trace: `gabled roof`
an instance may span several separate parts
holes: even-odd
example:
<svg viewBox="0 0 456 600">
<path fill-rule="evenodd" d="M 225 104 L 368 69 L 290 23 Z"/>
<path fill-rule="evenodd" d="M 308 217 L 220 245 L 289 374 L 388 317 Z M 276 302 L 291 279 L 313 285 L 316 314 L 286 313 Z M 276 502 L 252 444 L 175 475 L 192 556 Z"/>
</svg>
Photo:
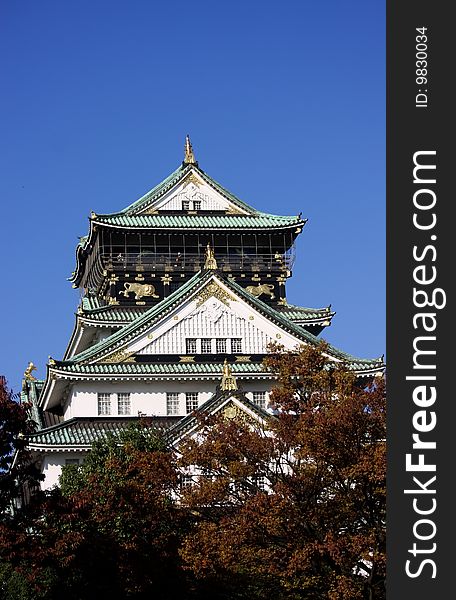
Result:
<svg viewBox="0 0 456 600">
<path fill-rule="evenodd" d="M 142 197 L 121 211 L 103 215 L 93 214 L 91 218 L 93 224 L 113 226 L 123 228 L 184 229 L 196 229 L 200 230 L 215 229 L 256 229 L 285 228 L 303 226 L 306 221 L 298 216 L 279 216 L 258 211 L 238 198 L 209 176 L 195 164 L 186 164 L 182 163 L 175 171 Z M 200 179 L 224 198 L 240 212 L 236 214 L 199 214 L 165 214 L 158 212 L 154 214 L 145 214 L 148 208 L 156 204 L 164 194 L 180 184 L 191 173 L 197 174 Z"/>
<path fill-rule="evenodd" d="M 287 228 L 305 225 L 306 220 L 296 216 L 280 216 L 262 212 L 245 203 L 214 180 L 195 164 L 186 165 L 182 164 L 169 176 L 142 197 L 121 211 L 103 215 L 93 214 L 92 223 L 124 228 L 183 229 L 197 229 L 201 230 L 214 229 L 254 229 Z M 238 212 L 234 214 L 226 213 L 219 214 L 215 213 L 207 214 L 198 213 L 194 214 L 165 214 L 160 212 L 149 214 L 143 212 L 158 202 L 162 196 L 182 182 L 190 173 L 196 173 L 201 180 L 227 200 Z"/>
<path fill-rule="evenodd" d="M 197 273 L 189 280 L 165 299 L 145 312 L 133 322 L 123 327 L 104 340 L 66 361 L 53 363 L 58 368 L 66 365 L 88 363 L 103 363 L 105 358 L 112 354 L 125 348 L 128 343 L 144 334 L 146 330 L 165 317 L 179 305 L 196 294 L 213 279 L 223 284 L 234 294 L 258 311 L 269 320 L 293 336 L 300 342 L 315 345 L 320 343 L 319 339 L 267 304 L 251 295 L 243 288 L 235 282 L 225 277 L 219 271 L 203 270 Z M 336 348 L 329 344 L 327 354 L 334 359 L 346 362 L 348 365 L 365 364 L 371 366 L 383 364 L 381 359 L 359 359 Z"/>
<path fill-rule="evenodd" d="M 204 403 L 196 410 L 180 420 L 168 430 L 168 439 L 173 443 L 178 439 L 192 430 L 196 429 L 199 424 L 199 416 L 210 414 L 213 415 L 220 411 L 223 406 L 234 401 L 247 415 L 251 415 L 259 422 L 264 422 L 272 416 L 263 409 L 257 406 L 251 402 L 242 390 L 223 390 L 217 389 L 213 396 Z"/>
<path fill-rule="evenodd" d="M 196 164 L 188 164 L 182 163 L 179 167 L 166 178 L 143 196 L 121 211 L 116 214 L 127 214 L 134 215 L 139 213 L 146 209 L 183 180 L 193 171 L 204 181 L 211 187 L 239 208 L 249 214 L 260 214 L 255 209 L 235 196 L 210 177 Z"/>
</svg>

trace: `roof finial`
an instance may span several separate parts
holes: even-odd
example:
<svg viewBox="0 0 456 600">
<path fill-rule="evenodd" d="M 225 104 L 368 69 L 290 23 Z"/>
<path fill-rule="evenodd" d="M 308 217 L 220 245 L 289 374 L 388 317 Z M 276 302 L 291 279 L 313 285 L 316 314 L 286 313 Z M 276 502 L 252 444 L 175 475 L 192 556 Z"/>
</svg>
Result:
<svg viewBox="0 0 456 600">
<path fill-rule="evenodd" d="M 24 379 L 28 381 L 36 381 L 36 377 L 33 376 L 32 372 L 36 370 L 36 366 L 30 361 L 24 373 Z"/>
<path fill-rule="evenodd" d="M 185 141 L 185 152 L 183 164 L 197 164 L 197 162 L 194 155 L 192 146 L 189 135 L 187 133 Z"/>
<path fill-rule="evenodd" d="M 218 268 L 217 264 L 213 250 L 208 242 L 205 252 L 205 260 L 204 269 L 207 270 L 217 270 Z"/>
<path fill-rule="evenodd" d="M 236 380 L 232 373 L 230 366 L 227 361 L 227 359 L 225 359 L 223 367 L 223 371 L 221 384 L 220 389 L 223 391 L 233 390 L 237 390 L 238 388 Z"/>
</svg>

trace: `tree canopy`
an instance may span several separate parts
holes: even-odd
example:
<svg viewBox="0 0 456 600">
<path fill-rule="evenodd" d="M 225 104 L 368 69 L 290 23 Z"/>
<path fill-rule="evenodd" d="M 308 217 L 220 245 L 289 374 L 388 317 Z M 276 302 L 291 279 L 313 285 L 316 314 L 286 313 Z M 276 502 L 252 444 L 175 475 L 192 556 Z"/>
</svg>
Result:
<svg viewBox="0 0 456 600">
<path fill-rule="evenodd" d="M 64 467 L 59 487 L 29 510 L 28 527 L 3 523 L 0 533 L 0 553 L 11 583 L 21 577 L 24 591 L 3 598 L 54 598 L 83 599 L 108 594 L 123 598 L 176 598 L 328 600 L 376 600 L 385 599 L 385 391 L 382 377 L 368 383 L 357 380 L 343 365 L 328 362 L 323 344 L 320 348 L 303 347 L 292 353 L 274 345 L 265 363 L 277 376 L 277 384 L 271 394 L 272 412 L 261 419 L 197 412 L 198 434 L 185 437 L 178 448 L 171 447 L 166 436 L 146 421 L 133 429 L 95 444 L 84 465 Z"/>
</svg>

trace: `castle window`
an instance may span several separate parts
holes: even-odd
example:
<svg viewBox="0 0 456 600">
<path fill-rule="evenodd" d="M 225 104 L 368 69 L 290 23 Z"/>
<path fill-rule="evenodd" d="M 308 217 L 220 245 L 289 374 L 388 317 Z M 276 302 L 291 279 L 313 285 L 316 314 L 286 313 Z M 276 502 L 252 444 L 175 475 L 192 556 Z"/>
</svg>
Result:
<svg viewBox="0 0 456 600">
<path fill-rule="evenodd" d="M 196 392 L 187 392 L 186 395 L 186 413 L 188 414 L 192 412 L 198 408 L 198 393 Z"/>
<path fill-rule="evenodd" d="M 180 485 L 181 489 L 189 488 L 193 486 L 194 481 L 193 480 L 193 476 L 191 475 L 182 475 L 181 478 Z"/>
<path fill-rule="evenodd" d="M 188 200 L 183 200 L 182 203 L 182 210 L 184 210 L 186 211 L 190 209 L 190 201 Z"/>
<path fill-rule="evenodd" d="M 253 397 L 253 403 L 257 406 L 264 409 L 266 405 L 266 392 L 255 391 L 252 395 Z"/>
<path fill-rule="evenodd" d="M 179 413 L 179 394 L 176 392 L 168 392 L 166 395 L 167 411 L 167 415 L 178 415 Z"/>
<path fill-rule="evenodd" d="M 98 393 L 98 415 L 101 416 L 111 415 L 111 394 L 107 393 Z"/>
<path fill-rule="evenodd" d="M 80 462 L 78 458 L 66 458 L 65 461 L 65 466 L 72 465 L 79 465 Z"/>
<path fill-rule="evenodd" d="M 194 200 L 193 203 L 193 210 L 198 211 L 196 210 L 201 210 L 201 201 L 197 200 Z"/>
<path fill-rule="evenodd" d="M 205 354 L 209 354 L 212 353 L 212 340 L 209 338 L 202 338 L 201 341 L 201 353 Z"/>
<path fill-rule="evenodd" d="M 260 475 L 255 477 L 254 476 L 253 482 L 256 487 L 260 490 L 262 491 L 266 491 L 267 489 L 268 484 L 267 480 L 265 476 Z"/>
<path fill-rule="evenodd" d="M 197 340 L 194 338 L 187 338 L 186 341 L 186 354 L 196 354 L 197 352 Z"/>
<path fill-rule="evenodd" d="M 221 354 L 227 353 L 226 352 L 226 339 L 216 339 L 216 353 Z"/>
<path fill-rule="evenodd" d="M 242 351 L 242 339 L 240 338 L 233 338 L 235 339 L 231 339 L 231 352 L 234 353 L 241 353 Z"/>
<path fill-rule="evenodd" d="M 118 415 L 130 415 L 131 413 L 131 408 L 130 393 L 119 393 L 118 396 Z"/>
</svg>

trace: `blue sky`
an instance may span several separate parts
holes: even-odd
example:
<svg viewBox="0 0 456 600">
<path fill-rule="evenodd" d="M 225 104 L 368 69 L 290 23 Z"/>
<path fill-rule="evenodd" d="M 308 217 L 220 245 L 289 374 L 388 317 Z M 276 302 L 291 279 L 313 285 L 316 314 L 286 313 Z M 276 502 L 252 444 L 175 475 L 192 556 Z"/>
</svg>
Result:
<svg viewBox="0 0 456 600">
<path fill-rule="evenodd" d="M 79 237 L 87 233 L 89 212 L 112 213 L 130 204 L 175 169 L 182 160 L 185 134 L 190 133 L 200 167 L 242 199 L 267 213 L 302 214 L 310 220 L 298 240 L 294 276 L 288 283 L 288 302 L 317 308 L 331 303 L 337 315 L 323 336 L 341 349 L 362 357 L 376 357 L 385 352 L 385 12 L 383 1 L 268 1 L 194 2 L 27 0 L 2 3 L 0 10 L 1 93 L 0 100 L 0 188 L 2 226 L 0 239 L 2 332 L 0 370 L 16 391 L 29 359 L 38 366 L 37 376 L 44 376 L 48 356 L 62 357 L 71 333 L 79 295 L 66 280 L 74 267 L 74 251 Z"/>
</svg>

